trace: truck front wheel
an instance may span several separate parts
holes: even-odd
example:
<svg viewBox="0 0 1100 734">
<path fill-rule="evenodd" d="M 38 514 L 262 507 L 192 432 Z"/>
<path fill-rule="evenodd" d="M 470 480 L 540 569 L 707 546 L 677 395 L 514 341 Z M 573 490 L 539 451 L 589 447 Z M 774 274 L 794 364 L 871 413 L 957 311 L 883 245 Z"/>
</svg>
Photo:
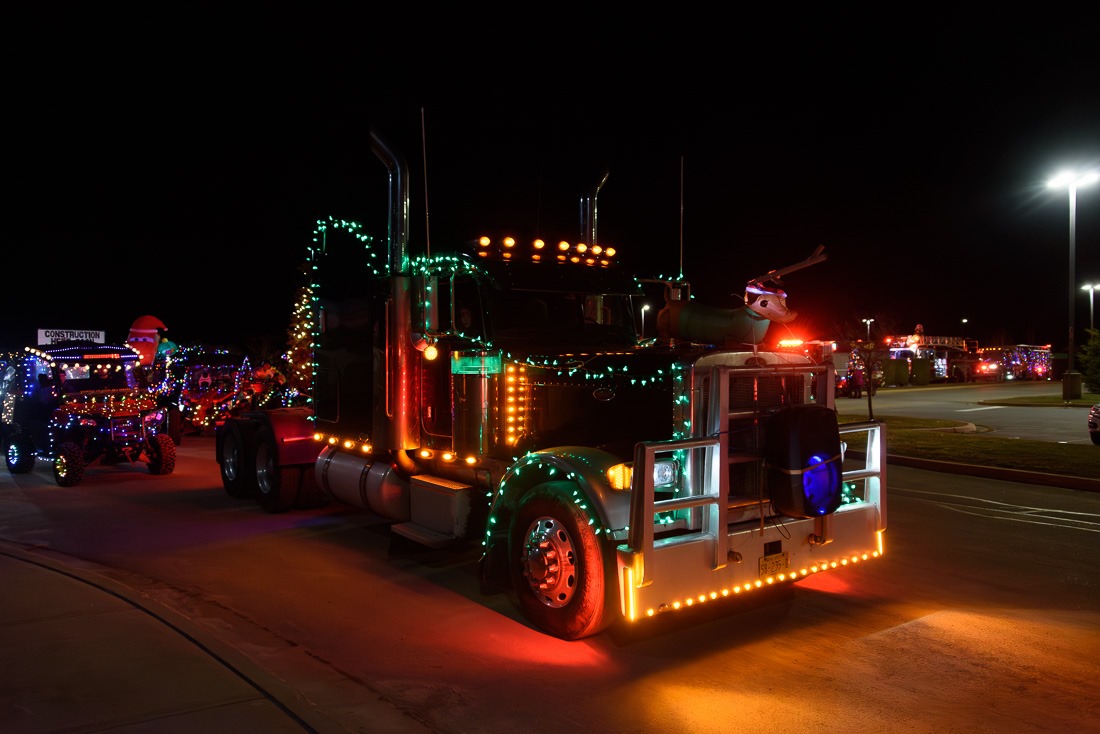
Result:
<svg viewBox="0 0 1100 734">
<path fill-rule="evenodd" d="M 609 627 L 612 621 L 608 581 L 613 578 L 609 555 L 605 555 L 588 517 L 578 505 L 568 499 L 576 487 L 567 483 L 549 483 L 536 488 L 524 501 L 515 515 L 509 539 L 511 578 L 518 608 L 536 627 L 559 638 L 573 640 L 597 634 Z"/>
</svg>

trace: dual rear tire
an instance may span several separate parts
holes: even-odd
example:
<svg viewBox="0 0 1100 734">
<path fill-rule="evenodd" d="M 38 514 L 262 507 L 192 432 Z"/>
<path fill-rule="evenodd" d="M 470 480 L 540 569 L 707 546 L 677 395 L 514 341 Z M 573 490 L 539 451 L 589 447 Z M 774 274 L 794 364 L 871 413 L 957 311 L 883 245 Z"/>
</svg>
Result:
<svg viewBox="0 0 1100 734">
<path fill-rule="evenodd" d="M 221 474 L 224 490 L 233 498 L 254 498 L 261 508 L 270 513 L 281 513 L 293 509 L 308 509 L 322 505 L 325 499 L 313 479 L 312 465 L 279 466 L 278 461 L 277 440 L 271 428 L 253 421 L 231 419 L 224 424 L 219 451 Z"/>
</svg>

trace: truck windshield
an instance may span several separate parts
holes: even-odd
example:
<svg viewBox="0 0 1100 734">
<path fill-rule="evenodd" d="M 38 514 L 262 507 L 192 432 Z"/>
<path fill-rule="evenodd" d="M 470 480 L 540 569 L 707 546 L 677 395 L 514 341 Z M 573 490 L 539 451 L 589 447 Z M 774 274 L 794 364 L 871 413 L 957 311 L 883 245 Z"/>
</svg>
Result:
<svg viewBox="0 0 1100 734">
<path fill-rule="evenodd" d="M 88 392 L 109 391 L 129 391 L 133 385 L 131 372 L 121 365 L 102 365 L 97 367 L 77 364 L 58 370 L 57 378 L 62 387 L 62 392 L 68 395 Z"/>
<path fill-rule="evenodd" d="M 629 297 L 625 295 L 554 291 L 514 290 L 497 294 L 492 312 L 495 338 L 504 340 L 523 339 L 547 340 L 557 344 L 607 345 L 624 346 L 634 344 L 635 337 Z"/>
</svg>

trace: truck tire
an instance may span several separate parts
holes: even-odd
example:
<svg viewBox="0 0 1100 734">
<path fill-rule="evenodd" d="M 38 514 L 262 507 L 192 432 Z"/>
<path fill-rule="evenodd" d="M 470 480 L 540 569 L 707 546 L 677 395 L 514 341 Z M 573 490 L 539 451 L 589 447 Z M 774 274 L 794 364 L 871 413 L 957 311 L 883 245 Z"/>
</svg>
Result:
<svg viewBox="0 0 1100 734">
<path fill-rule="evenodd" d="M 6 465 L 10 473 L 15 474 L 29 473 L 34 467 L 36 460 L 33 443 L 28 436 L 15 436 L 9 439 L 5 448 Z"/>
<path fill-rule="evenodd" d="M 252 458 L 248 451 L 256 432 L 256 427 L 253 423 L 235 420 L 226 422 L 222 430 L 224 434 L 219 451 L 220 472 L 224 489 L 229 496 L 235 498 L 250 498 L 254 496 L 256 484 Z"/>
<path fill-rule="evenodd" d="M 63 487 L 70 487 L 78 485 L 83 481 L 85 469 L 83 450 L 81 446 L 73 442 L 63 442 L 59 446 L 54 462 L 54 474 L 56 483 Z"/>
<path fill-rule="evenodd" d="M 610 584 L 614 579 L 609 553 L 605 553 L 584 511 L 570 499 L 575 488 L 574 484 L 558 482 L 541 485 L 524 499 L 513 520 L 509 537 L 510 575 L 517 607 L 529 621 L 544 632 L 566 640 L 573 640 L 599 634 L 612 624 L 612 595 Z"/>
<path fill-rule="evenodd" d="M 301 470 L 296 467 L 280 467 L 276 465 L 277 457 L 276 443 L 273 431 L 268 426 L 258 430 L 256 434 L 254 460 L 253 464 L 256 490 L 255 496 L 257 501 L 264 510 L 270 513 L 281 513 L 292 509 L 296 504 L 301 483 Z"/>
<path fill-rule="evenodd" d="M 176 445 L 167 434 L 157 434 L 153 438 L 148 449 L 149 458 L 147 466 L 150 473 L 156 475 L 168 475 L 174 471 L 176 460 Z"/>
</svg>

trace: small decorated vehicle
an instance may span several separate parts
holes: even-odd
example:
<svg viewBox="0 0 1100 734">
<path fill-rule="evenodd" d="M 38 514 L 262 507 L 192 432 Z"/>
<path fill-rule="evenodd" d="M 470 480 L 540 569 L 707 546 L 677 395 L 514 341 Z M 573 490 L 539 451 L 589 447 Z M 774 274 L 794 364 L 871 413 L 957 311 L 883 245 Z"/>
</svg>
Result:
<svg viewBox="0 0 1100 734">
<path fill-rule="evenodd" d="M 65 342 L 41 347 L 30 347 L 9 361 L 0 374 L 0 436 L 8 470 L 14 474 L 31 472 L 39 458 L 53 462 L 55 481 L 61 486 L 74 486 L 84 481 L 85 469 L 96 461 L 106 464 L 145 462 L 151 474 L 165 475 L 175 471 L 175 443 L 159 429 L 165 422 L 164 410 L 140 385 L 139 355 L 127 345 L 107 345 L 90 342 Z"/>
<path fill-rule="evenodd" d="M 254 379 L 249 357 L 226 350 L 201 347 L 184 347 L 169 363 L 168 371 L 177 393 L 183 432 L 198 435 L 213 435 L 215 429 L 229 417 L 251 407 Z"/>
</svg>

